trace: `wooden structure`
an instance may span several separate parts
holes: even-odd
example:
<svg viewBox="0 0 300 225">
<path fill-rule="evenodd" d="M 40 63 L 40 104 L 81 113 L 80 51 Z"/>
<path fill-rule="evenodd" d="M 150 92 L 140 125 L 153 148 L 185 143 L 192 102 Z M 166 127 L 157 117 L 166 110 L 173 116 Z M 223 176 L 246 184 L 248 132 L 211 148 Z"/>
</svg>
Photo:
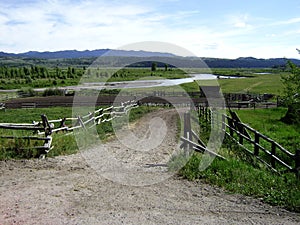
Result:
<svg viewBox="0 0 300 225">
<path fill-rule="evenodd" d="M 291 153 L 275 141 L 263 134 L 262 134 L 248 125 L 243 123 L 239 118 L 235 112 L 230 111 L 230 115 L 220 114 L 213 112 L 209 107 L 203 106 L 199 106 L 198 110 L 199 117 L 212 124 L 212 127 L 216 117 L 222 118 L 222 128 L 227 136 L 232 140 L 239 146 L 247 153 L 254 157 L 273 171 L 278 173 L 293 172 L 299 175 L 300 167 L 300 150 L 296 150 L 295 154 Z"/>
<path fill-rule="evenodd" d="M 213 98 L 219 98 L 221 95 L 220 90 L 220 86 L 199 86 L 200 90 L 200 97 Z"/>
<path fill-rule="evenodd" d="M 17 136 L 13 135 L 9 136 L 0 136 L 0 138 L 5 139 L 23 139 L 28 141 L 33 140 L 41 141 L 44 143 L 40 146 L 30 147 L 39 150 L 39 155 L 44 157 L 53 147 L 52 144 L 52 134 L 59 132 L 71 132 L 77 129 L 82 129 L 86 130 L 102 123 L 109 122 L 115 118 L 120 117 L 128 113 L 129 110 L 139 106 L 135 101 L 128 101 L 123 103 L 119 106 L 111 106 L 107 108 L 101 108 L 93 112 L 83 116 L 79 116 L 75 118 L 64 118 L 53 120 L 48 120 L 47 115 L 41 115 L 41 122 L 33 122 L 32 124 L 26 123 L 21 124 L 19 123 L 0 123 L 0 129 L 33 131 L 33 134 L 37 134 L 30 136 Z M 68 121 L 74 124 L 70 126 L 66 125 Z"/>
<path fill-rule="evenodd" d="M 192 130 L 191 125 L 191 117 L 192 119 L 190 112 L 186 112 L 184 115 L 184 132 L 182 137 L 180 137 L 180 139 L 182 142 L 181 146 L 179 147 L 184 149 L 186 155 L 188 155 L 191 149 L 192 150 L 202 153 L 206 153 L 212 156 L 217 157 L 221 159 L 225 160 L 225 158 L 217 153 L 207 148 L 203 141 L 200 139 L 196 132 Z"/>
</svg>

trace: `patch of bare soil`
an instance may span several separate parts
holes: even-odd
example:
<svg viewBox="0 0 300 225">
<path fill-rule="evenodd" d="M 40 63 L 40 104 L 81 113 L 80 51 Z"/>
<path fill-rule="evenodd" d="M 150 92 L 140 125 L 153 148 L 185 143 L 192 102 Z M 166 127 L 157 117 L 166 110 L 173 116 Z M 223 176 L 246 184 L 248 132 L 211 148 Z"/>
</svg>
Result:
<svg viewBox="0 0 300 225">
<path fill-rule="evenodd" d="M 106 179 L 101 175 L 102 167 L 95 168 L 94 164 L 90 162 L 89 154 L 80 153 L 73 155 L 38 160 L 0 161 L 0 224 L 149 224 L 295 224 L 300 223 L 299 214 L 289 212 L 285 210 L 265 204 L 259 200 L 235 194 L 228 194 L 219 188 L 213 187 L 201 182 L 192 182 L 181 179 L 175 175 L 152 185 L 141 185 L 144 183 L 130 183 L 138 185 L 124 185 L 124 176 L 131 180 L 132 174 L 146 174 L 147 170 L 151 171 L 155 175 L 160 174 L 164 177 L 167 172 L 165 167 L 147 167 L 146 164 L 162 164 L 166 162 L 170 154 L 176 147 L 176 125 L 177 115 L 174 110 L 161 110 L 147 115 L 141 120 L 129 127 L 138 137 L 150 137 L 155 134 L 147 133 L 149 126 L 165 127 L 152 119 L 159 117 L 165 121 L 168 133 L 159 147 L 152 151 L 138 152 L 129 146 L 120 148 L 117 138 L 103 145 L 111 151 L 113 156 L 123 165 L 129 165 L 134 170 L 126 171 L 120 176 L 120 182 L 113 181 L 111 174 L 113 169 L 107 164 L 108 170 L 103 170 L 108 174 Z M 95 149 L 90 149 L 86 151 L 95 154 Z M 114 172 L 120 172 L 119 167 Z"/>
</svg>

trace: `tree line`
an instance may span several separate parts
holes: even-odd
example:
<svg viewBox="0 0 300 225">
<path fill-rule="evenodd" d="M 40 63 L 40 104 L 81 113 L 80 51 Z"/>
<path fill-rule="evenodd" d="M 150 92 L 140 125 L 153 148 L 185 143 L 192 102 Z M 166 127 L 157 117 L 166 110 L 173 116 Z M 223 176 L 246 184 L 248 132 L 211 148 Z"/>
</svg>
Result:
<svg viewBox="0 0 300 225">
<path fill-rule="evenodd" d="M 41 66 L 35 66 L 30 66 L 14 67 L 4 66 L 0 66 L 0 89 L 11 89 L 18 88 L 26 86 L 35 87 L 47 87 L 59 85 L 70 85 L 76 82 L 85 72 L 85 68 L 80 68 L 70 67 L 64 68 L 56 67 L 52 68 Z"/>
<path fill-rule="evenodd" d="M 33 79 L 45 79 L 49 78 L 64 79 L 69 79 L 67 78 L 73 79 L 79 77 L 84 73 L 84 69 L 75 68 L 73 67 L 69 67 L 65 69 L 57 67 L 53 68 L 49 68 L 41 66 L 19 67 L 13 67 L 1 66 L 0 69 L 0 79 L 26 79 L 26 77 L 29 77 Z"/>
</svg>

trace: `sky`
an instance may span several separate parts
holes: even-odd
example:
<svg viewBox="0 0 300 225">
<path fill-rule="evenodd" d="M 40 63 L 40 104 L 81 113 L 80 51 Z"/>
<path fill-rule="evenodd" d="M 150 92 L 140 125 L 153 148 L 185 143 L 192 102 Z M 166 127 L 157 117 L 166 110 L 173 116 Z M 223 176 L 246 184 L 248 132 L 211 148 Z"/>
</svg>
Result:
<svg viewBox="0 0 300 225">
<path fill-rule="evenodd" d="M 32 51 L 84 50 L 105 49 L 116 49 L 135 42 L 156 41 L 171 43 L 186 49 L 195 55 L 201 57 L 233 58 L 244 57 L 269 58 L 285 57 L 290 58 L 300 58 L 296 48 L 300 48 L 300 0 L 294 0 L 283 1 L 279 0 L 197 0 L 146 0 L 142 1 L 134 0 L 93 0 L 0 0 L 0 51 L 15 53 Z"/>
</svg>

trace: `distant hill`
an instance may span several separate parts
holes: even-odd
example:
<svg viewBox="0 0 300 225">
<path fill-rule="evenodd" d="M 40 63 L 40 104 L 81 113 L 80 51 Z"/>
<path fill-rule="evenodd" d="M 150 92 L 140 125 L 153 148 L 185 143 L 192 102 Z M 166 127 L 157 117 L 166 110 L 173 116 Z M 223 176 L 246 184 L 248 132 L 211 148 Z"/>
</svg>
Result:
<svg viewBox="0 0 300 225">
<path fill-rule="evenodd" d="M 97 50 L 86 50 L 84 51 L 70 50 L 51 52 L 43 52 L 31 51 L 20 54 L 0 52 L 0 66 L 28 66 L 32 65 L 55 66 L 60 66 L 64 67 L 69 66 L 88 66 L 98 57 L 105 55 L 106 57 L 99 58 L 103 65 L 111 66 L 121 66 L 126 64 L 130 64 L 135 67 L 149 67 L 153 61 L 163 62 L 158 64 L 158 66 L 164 66 L 164 62 L 168 62 L 168 64 L 183 68 L 199 68 L 207 66 L 211 68 L 261 68 L 284 67 L 288 59 L 282 58 L 260 59 L 249 57 L 242 57 L 235 59 L 209 58 L 189 57 L 181 57 L 168 53 L 141 51 L 113 50 L 109 49 L 99 49 Z M 296 59 L 289 59 L 297 65 L 300 66 L 300 60 Z M 137 63 L 131 64 L 131 62 L 139 62 Z"/>
<path fill-rule="evenodd" d="M 121 50 L 103 49 L 99 49 L 97 50 L 88 50 L 82 51 L 72 50 L 68 50 L 51 52 L 45 51 L 47 52 L 29 51 L 29 52 L 14 54 L 16 53 L 10 53 L 0 52 L 0 57 L 27 57 L 31 58 L 50 59 L 66 59 L 79 58 L 98 57 L 104 55 L 110 56 L 129 57 L 151 57 L 155 56 L 162 57 L 173 57 L 176 55 L 169 53 L 154 52 L 142 51 L 133 51 Z"/>
<path fill-rule="evenodd" d="M 287 60 L 289 60 L 296 64 L 296 65 L 300 66 L 300 60 L 296 59 L 277 58 L 265 59 L 259 59 L 251 57 L 239 57 L 241 58 L 233 59 L 227 59 L 207 58 L 203 58 L 203 59 L 209 67 L 214 68 L 263 68 L 280 67 L 284 67 L 286 64 Z"/>
</svg>

